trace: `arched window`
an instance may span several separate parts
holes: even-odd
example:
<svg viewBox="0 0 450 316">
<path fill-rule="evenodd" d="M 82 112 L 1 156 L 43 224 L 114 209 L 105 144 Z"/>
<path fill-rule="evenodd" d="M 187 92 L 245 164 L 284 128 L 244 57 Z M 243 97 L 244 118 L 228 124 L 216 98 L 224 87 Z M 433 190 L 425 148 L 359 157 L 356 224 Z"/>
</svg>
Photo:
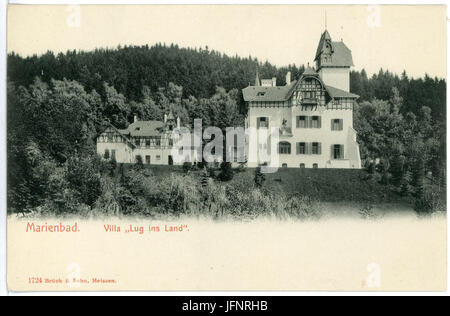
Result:
<svg viewBox="0 0 450 316">
<path fill-rule="evenodd" d="M 318 168 L 318 164 L 316 163 L 314 163 L 313 166 L 314 169 L 317 169 Z"/>
<path fill-rule="evenodd" d="M 288 142 L 280 142 L 278 145 L 278 153 L 281 154 L 291 154 L 291 144 Z"/>
<path fill-rule="evenodd" d="M 304 169 L 305 168 L 305 164 L 304 163 L 300 163 L 300 168 Z"/>
<path fill-rule="evenodd" d="M 105 159 L 109 159 L 110 158 L 110 154 L 109 149 L 105 149 L 104 156 Z"/>
<path fill-rule="evenodd" d="M 282 166 L 282 168 L 287 168 L 287 164 L 285 163 L 283 163 Z"/>
</svg>

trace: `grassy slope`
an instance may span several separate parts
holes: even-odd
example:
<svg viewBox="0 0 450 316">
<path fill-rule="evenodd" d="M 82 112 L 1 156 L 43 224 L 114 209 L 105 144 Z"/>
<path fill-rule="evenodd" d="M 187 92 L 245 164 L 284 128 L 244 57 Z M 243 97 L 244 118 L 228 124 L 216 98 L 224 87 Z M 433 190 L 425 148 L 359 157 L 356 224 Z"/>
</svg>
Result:
<svg viewBox="0 0 450 316">
<path fill-rule="evenodd" d="M 279 169 L 276 173 L 270 174 L 266 174 L 266 180 L 264 183 L 264 187 L 273 192 L 283 192 L 289 195 L 294 194 L 306 195 L 319 200 L 331 202 L 348 201 L 356 201 L 360 202 L 369 200 L 375 202 L 404 202 L 404 199 L 397 194 L 391 191 L 388 186 L 382 185 L 373 179 L 366 180 L 367 174 L 366 170 L 346 169 L 311 169 L 288 168 L 284 169 Z M 172 172 L 183 173 L 182 167 L 178 166 L 145 166 L 157 177 L 164 177 Z M 248 168 L 243 171 L 235 171 L 234 178 L 228 183 L 232 184 L 239 181 L 244 177 L 248 177 L 253 180 L 254 176 L 254 168 Z M 191 173 L 198 175 L 201 171 L 195 171 Z M 220 172 L 217 170 L 216 175 Z"/>
<path fill-rule="evenodd" d="M 274 192 L 283 191 L 288 194 L 297 194 L 306 195 L 324 201 L 334 202 L 337 201 L 363 201 L 370 200 L 376 202 L 397 202 L 403 200 L 400 196 L 390 190 L 388 186 L 381 185 L 376 181 L 372 179 L 364 180 L 367 176 L 367 172 L 363 170 L 347 169 L 291 169 L 279 169 L 275 174 L 266 174 L 266 180 L 263 186 Z M 254 170 L 249 169 L 241 174 L 236 174 L 236 178 L 240 176 L 249 176 L 253 177 Z"/>
</svg>

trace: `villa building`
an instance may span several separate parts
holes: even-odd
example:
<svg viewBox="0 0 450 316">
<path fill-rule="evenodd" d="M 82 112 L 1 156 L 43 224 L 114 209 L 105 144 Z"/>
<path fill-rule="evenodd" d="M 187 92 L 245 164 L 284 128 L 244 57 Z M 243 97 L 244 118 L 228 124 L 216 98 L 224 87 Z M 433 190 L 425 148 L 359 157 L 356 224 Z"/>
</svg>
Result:
<svg viewBox="0 0 450 316">
<path fill-rule="evenodd" d="M 97 153 L 106 159 L 114 159 L 119 163 L 135 163 L 140 159 L 144 164 L 165 165 L 181 164 L 182 162 L 175 160 L 172 154 L 173 143 L 179 140 L 173 139 L 172 132 L 175 128 L 180 128 L 181 124 L 179 118 L 175 119 L 171 112 L 164 116 L 164 121 L 139 121 L 135 115 L 134 122 L 125 129 L 118 129 L 111 125 L 97 138 Z M 192 150 L 191 154 L 194 160 L 196 156 L 196 151 Z M 191 158 L 187 158 L 183 161 L 187 161 Z"/>
<path fill-rule="evenodd" d="M 286 74 L 286 85 L 277 87 L 276 78 L 259 80 L 259 74 L 256 75 L 255 85 L 243 88 L 243 96 L 248 106 L 248 111 L 245 124 L 246 129 L 252 127 L 258 130 L 265 128 L 269 131 L 272 127 L 279 128 L 279 138 L 277 146 L 279 162 L 279 167 L 302 168 L 361 168 L 361 162 L 358 143 L 356 141 L 356 132 L 353 128 L 353 107 L 358 95 L 350 93 L 350 69 L 353 65 L 351 50 L 342 42 L 333 42 L 327 30 L 321 36 L 316 52 L 314 68 L 308 66 L 298 80 L 291 81 L 291 73 Z M 251 140 L 247 139 L 247 151 L 256 148 L 267 151 L 270 158 L 270 135 L 265 148 L 261 148 L 261 142 L 257 137 Z M 269 162 L 258 152 L 256 159 L 248 162 L 248 166 L 252 167 Z"/>
</svg>

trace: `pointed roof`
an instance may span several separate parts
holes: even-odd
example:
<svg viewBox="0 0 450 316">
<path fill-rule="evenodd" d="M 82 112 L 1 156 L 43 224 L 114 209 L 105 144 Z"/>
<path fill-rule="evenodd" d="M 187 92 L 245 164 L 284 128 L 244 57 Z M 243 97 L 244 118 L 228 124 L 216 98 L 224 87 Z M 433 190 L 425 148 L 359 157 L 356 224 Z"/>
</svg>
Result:
<svg viewBox="0 0 450 316">
<path fill-rule="evenodd" d="M 303 76 L 310 75 L 317 76 L 318 74 L 314 69 L 309 66 L 309 62 L 308 65 L 304 71 L 302 75 Z"/>
<path fill-rule="evenodd" d="M 331 61 L 325 64 L 320 66 L 345 67 L 349 67 L 354 66 L 352 58 L 351 50 L 342 42 L 332 42 L 330 35 L 326 29 L 322 34 L 318 45 L 315 57 L 315 61 L 319 60 L 320 55 L 326 50 L 331 50 Z M 327 43 L 331 47 L 327 48 Z"/>
<path fill-rule="evenodd" d="M 322 33 L 316 52 L 315 59 L 316 61 L 322 52 L 324 48 L 326 42 L 331 42 L 331 37 L 327 30 L 325 29 L 326 30 Z"/>
<path fill-rule="evenodd" d="M 167 120 L 175 120 L 174 116 L 172 112 L 173 111 L 170 111 L 167 117 Z"/>
</svg>

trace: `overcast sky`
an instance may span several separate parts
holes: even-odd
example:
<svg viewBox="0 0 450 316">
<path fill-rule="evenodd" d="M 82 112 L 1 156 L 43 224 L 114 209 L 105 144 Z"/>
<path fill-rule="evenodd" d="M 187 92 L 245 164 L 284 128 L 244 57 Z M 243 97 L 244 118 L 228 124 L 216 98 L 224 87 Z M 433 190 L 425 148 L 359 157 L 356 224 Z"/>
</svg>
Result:
<svg viewBox="0 0 450 316">
<path fill-rule="evenodd" d="M 444 6 L 372 6 L 363 5 L 317 6 L 291 5 L 287 6 L 269 5 L 259 6 L 215 5 L 205 6 L 201 5 L 181 6 L 175 5 L 119 6 L 50 6 L 12 5 L 8 11 L 8 53 L 13 51 L 22 55 L 42 54 L 49 50 L 57 52 L 73 49 L 89 50 L 99 47 L 115 47 L 119 45 L 152 45 L 159 42 L 177 44 L 182 47 L 207 47 L 231 55 L 252 56 L 279 66 L 312 63 L 320 36 L 325 27 L 325 11 L 327 18 L 327 27 L 334 42 L 342 40 L 352 51 L 355 69 L 365 68 L 368 73 L 378 72 L 381 67 L 399 74 L 405 69 L 410 76 L 417 77 L 426 74 L 446 78 L 446 14 Z"/>
</svg>

